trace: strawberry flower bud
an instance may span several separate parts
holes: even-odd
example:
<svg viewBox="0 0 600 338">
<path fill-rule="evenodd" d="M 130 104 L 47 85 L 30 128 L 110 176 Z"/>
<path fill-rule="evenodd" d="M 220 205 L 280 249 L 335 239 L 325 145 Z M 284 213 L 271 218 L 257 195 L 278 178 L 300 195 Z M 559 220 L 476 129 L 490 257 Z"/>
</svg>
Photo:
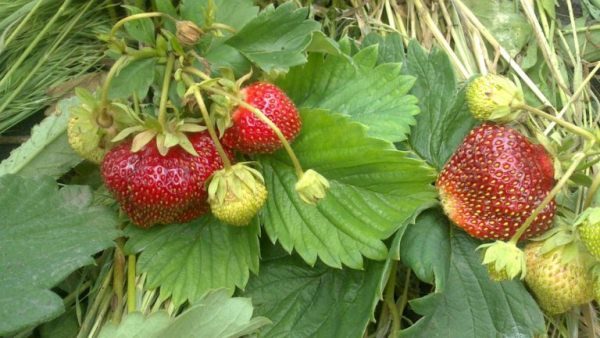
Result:
<svg viewBox="0 0 600 338">
<path fill-rule="evenodd" d="M 309 168 L 302 176 L 298 181 L 295 186 L 295 188 L 299 195 L 302 200 L 307 204 L 316 205 L 319 200 L 323 199 L 326 195 L 327 190 L 329 189 L 330 185 L 326 178 L 321 175 L 315 171 Z"/>
<path fill-rule="evenodd" d="M 245 226 L 252 220 L 265 203 L 267 196 L 267 191 L 264 184 L 264 179 L 261 174 L 255 169 L 249 167 L 244 163 L 239 163 L 227 168 L 215 172 L 208 186 L 208 199 L 213 215 L 218 219 L 228 224 L 236 226 Z"/>
<path fill-rule="evenodd" d="M 497 241 L 493 243 L 481 245 L 478 249 L 485 249 L 484 256 L 482 264 L 487 266 L 491 279 L 496 281 L 511 280 L 520 274 L 523 279 L 526 272 L 526 260 L 525 255 L 522 250 L 518 248 L 515 244 L 510 242 Z"/>
<path fill-rule="evenodd" d="M 524 103 L 524 97 L 520 88 L 507 78 L 499 75 L 491 74 L 487 74 L 474 79 L 466 86 L 466 98 L 469 109 L 474 117 L 481 120 L 486 120 L 505 123 L 514 120 L 518 114 L 518 109 L 513 108 Z"/>
<path fill-rule="evenodd" d="M 184 20 L 182 21 L 177 21 L 176 26 L 176 36 L 179 42 L 184 45 L 191 46 L 196 44 L 200 38 L 203 32 L 196 24 L 191 21 Z"/>
</svg>

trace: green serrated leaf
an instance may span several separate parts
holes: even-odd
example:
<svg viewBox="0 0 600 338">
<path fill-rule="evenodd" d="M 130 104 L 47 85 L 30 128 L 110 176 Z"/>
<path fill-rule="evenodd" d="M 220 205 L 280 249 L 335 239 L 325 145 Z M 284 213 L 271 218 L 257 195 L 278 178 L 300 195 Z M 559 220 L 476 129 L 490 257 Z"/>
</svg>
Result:
<svg viewBox="0 0 600 338">
<path fill-rule="evenodd" d="M 431 183 L 434 179 L 434 171 L 419 160 L 408 158 L 407 153 L 397 151 L 391 143 L 367 137 L 364 127 L 340 115 L 334 115 L 322 110 L 302 109 L 301 114 L 304 127 L 292 146 L 305 169 L 314 169 L 328 179 L 331 185 L 326 197 L 315 207 L 301 201 L 294 188 L 297 179 L 287 155 L 282 151 L 260 158 L 264 178 L 269 191 L 269 196 L 261 217 L 267 233 L 273 241 L 279 241 L 288 252 L 295 249 L 307 263 L 314 265 L 318 256 L 328 266 L 339 267 L 344 264 L 353 268 L 361 268 L 363 264 L 363 255 L 369 258 L 381 260 L 387 257 L 387 249 L 382 240 L 392 235 L 408 219 L 419 210 L 434 203 L 435 193 Z"/>
<path fill-rule="evenodd" d="M 252 226 L 240 228 L 225 225 L 210 216 L 206 216 L 187 224 L 156 227 L 146 230 L 130 227 L 125 230 L 129 238 L 124 250 L 130 253 L 141 252 L 138 263 L 138 269 L 147 274 L 147 288 L 152 289 L 160 286 L 161 297 L 166 298 L 170 296 L 175 304 L 179 305 L 188 300 L 196 300 L 208 290 L 216 288 L 228 288 L 232 293 L 235 286 L 243 288 L 249 277 L 249 271 L 257 272 L 259 263 L 258 226 Z"/>
<path fill-rule="evenodd" d="M 302 66 L 292 68 L 285 78 L 277 83 L 299 107 L 329 109 L 349 115 L 353 119 L 369 127 L 368 132 L 369 136 L 380 138 L 387 141 L 394 142 L 405 140 L 410 131 L 410 126 L 416 123 L 413 116 L 420 113 L 415 96 L 407 95 L 415 80 L 413 77 L 401 75 L 401 65 L 397 63 L 388 63 L 373 67 L 377 57 L 377 50 L 375 46 L 366 50 L 352 60 L 345 56 L 324 55 L 315 53 L 309 55 L 309 62 Z"/>
<path fill-rule="evenodd" d="M 331 38 L 327 36 L 321 31 L 315 31 L 312 35 L 311 41 L 306 50 L 308 52 L 314 52 L 339 56 L 343 54 L 340 49 L 336 41 Z"/>
<path fill-rule="evenodd" d="M 446 337 L 450 331 L 452 336 L 468 338 L 493 337 L 529 337 L 542 335 L 546 332 L 543 315 L 536 303 L 520 281 L 493 282 L 488 276 L 487 270 L 481 263 L 481 256 L 474 252 L 480 243 L 463 232 L 452 227 L 439 208 L 422 214 L 414 225 L 409 226 L 402 241 L 402 260 L 417 272 L 417 277 L 425 276 L 428 282 L 432 273 L 436 279 L 436 291 L 424 297 L 410 301 L 411 308 L 423 317 L 412 326 L 402 331 L 402 336 L 411 337 Z"/>
<path fill-rule="evenodd" d="M 417 78 L 411 93 L 418 98 L 421 112 L 416 118 L 417 124 L 413 127 L 409 141 L 416 153 L 422 158 L 440 170 L 468 133 L 477 123 L 468 110 L 464 97 L 464 91 L 458 89 L 452 66 L 447 55 L 437 49 L 428 55 L 413 39 L 409 45 L 407 55 L 407 67 L 406 71 Z"/>
<path fill-rule="evenodd" d="M 330 268 L 320 263 L 313 267 L 309 267 L 297 255 L 287 256 L 281 248 L 266 244 L 266 252 L 263 256 L 260 274 L 251 278 L 243 295 L 251 298 L 256 305 L 257 314 L 270 318 L 275 324 L 265 328 L 261 333 L 261 337 L 332 338 L 362 337 L 381 294 L 380 284 L 385 282 L 385 263 L 369 261 L 365 265 L 365 271 Z"/>
<path fill-rule="evenodd" d="M 131 97 L 135 92 L 139 98 L 144 98 L 148 92 L 148 90 L 153 81 L 156 63 L 156 58 L 145 58 L 130 61 L 121 69 L 113 79 L 110 85 L 109 92 L 109 98 L 113 100 L 120 99 L 125 99 Z"/>
<path fill-rule="evenodd" d="M 61 100 L 57 105 L 56 113 L 46 118 L 38 125 L 33 127 L 30 139 L 19 147 L 12 151 L 10 156 L 0 163 L 0 176 L 11 174 L 18 174 L 22 176 L 32 177 L 45 175 L 57 178 L 61 176 L 81 162 L 82 158 L 71 149 L 66 132 L 70 109 L 79 105 L 80 101 L 77 97 Z"/>
<path fill-rule="evenodd" d="M 291 2 L 287 2 L 275 8 L 271 5 L 266 8 L 255 18 L 249 22 L 240 30 L 224 42 L 227 46 L 233 47 L 252 62 L 265 71 L 286 70 L 290 67 L 307 62 L 303 51 L 310 44 L 312 33 L 319 30 L 320 26 L 315 20 L 307 19 L 308 13 L 308 8 L 298 8 Z M 206 55 L 209 60 L 214 59 L 210 52 Z"/>
<path fill-rule="evenodd" d="M 397 33 L 394 33 L 383 36 L 376 33 L 369 33 L 364 39 L 361 45 L 362 48 L 374 45 L 378 45 L 378 55 L 377 64 L 390 63 L 405 63 L 405 55 L 404 46 L 401 35 Z"/>
<path fill-rule="evenodd" d="M 216 23 L 226 24 L 238 30 L 245 26 L 249 21 L 256 17 L 259 7 L 255 6 L 252 0 L 211 0 L 214 4 L 215 14 L 215 19 Z M 181 15 L 184 19 L 192 21 L 200 27 L 206 27 L 205 13 L 210 0 L 183 0 L 181 6 L 180 11 Z"/>
<path fill-rule="evenodd" d="M 132 38 L 148 45 L 154 45 L 155 39 L 155 28 L 152 20 L 148 18 L 144 18 L 130 21 L 124 24 L 125 29 L 130 36 Z M 126 5 L 122 6 L 127 9 L 129 15 L 137 14 L 145 12 L 143 10 L 134 6 Z"/>
<path fill-rule="evenodd" d="M 129 314 L 119 326 L 109 322 L 104 326 L 100 334 L 99 338 L 128 338 L 139 337 L 150 338 L 173 337 L 202 337 L 227 338 L 240 337 L 255 333 L 263 326 L 270 324 L 269 320 L 263 317 L 253 317 L 253 309 L 250 299 L 237 297 L 229 298 L 228 291 L 220 289 L 206 294 L 188 309 L 175 318 L 170 318 L 165 311 L 156 312 L 147 317 L 137 312 Z"/>
<path fill-rule="evenodd" d="M 59 296 L 49 290 L 75 270 L 85 265 L 93 263 L 92 255 L 113 245 L 113 240 L 120 234 L 116 228 L 118 221 L 113 212 L 105 208 L 87 205 L 77 206 L 81 199 L 81 195 L 72 191 L 62 193 L 53 179 L 47 177 L 43 178 L 28 179 L 13 175 L 0 176 L 0 268 L 0 335 L 4 336 L 12 332 L 50 320 L 64 312 L 63 301 Z"/>
</svg>

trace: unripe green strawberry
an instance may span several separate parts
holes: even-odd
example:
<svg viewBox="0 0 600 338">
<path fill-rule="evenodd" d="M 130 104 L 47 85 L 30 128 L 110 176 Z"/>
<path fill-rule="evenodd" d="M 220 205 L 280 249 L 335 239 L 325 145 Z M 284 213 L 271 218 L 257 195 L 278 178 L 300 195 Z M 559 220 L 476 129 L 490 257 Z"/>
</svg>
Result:
<svg viewBox="0 0 600 338">
<path fill-rule="evenodd" d="M 94 118 L 92 112 L 82 108 L 80 109 L 75 109 L 72 111 L 68 122 L 67 129 L 68 142 L 74 151 L 84 158 L 95 163 L 100 163 L 105 155 L 107 150 L 103 147 L 101 145 L 104 134 L 104 129 L 99 127 Z"/>
<path fill-rule="evenodd" d="M 589 266 L 581 256 L 577 255 L 573 260 L 569 261 L 565 260 L 563 256 L 563 250 L 559 248 L 542 255 L 542 248 L 545 242 L 531 242 L 525 249 L 527 268 L 527 272 L 525 278 L 526 283 L 533 292 L 540 307 L 550 315 L 561 314 L 578 305 L 589 302 L 594 298 L 593 281 Z"/>
<path fill-rule="evenodd" d="M 513 120 L 519 112 L 512 107 L 524 103 L 523 92 L 513 82 L 503 76 L 492 74 L 487 74 L 474 79 L 466 86 L 466 99 L 469 109 L 474 117 L 478 119 L 497 122 L 508 122 Z"/>
<path fill-rule="evenodd" d="M 596 259 L 600 259 L 600 223 L 591 224 L 591 222 L 585 221 L 579 228 L 579 234 L 582 241 L 585 246 L 588 250 Z"/>
<path fill-rule="evenodd" d="M 256 170 L 249 167 L 243 163 L 238 163 L 229 168 L 222 169 L 216 172 L 211 179 L 208 188 L 208 199 L 213 215 L 220 220 L 228 224 L 236 226 L 243 226 L 248 225 L 265 203 L 267 196 L 267 192 L 262 175 Z"/>
<path fill-rule="evenodd" d="M 576 223 L 580 238 L 586 248 L 596 259 L 600 260 L 600 207 L 595 207 L 593 208 L 588 208 L 585 212 L 581 214 Z"/>
</svg>

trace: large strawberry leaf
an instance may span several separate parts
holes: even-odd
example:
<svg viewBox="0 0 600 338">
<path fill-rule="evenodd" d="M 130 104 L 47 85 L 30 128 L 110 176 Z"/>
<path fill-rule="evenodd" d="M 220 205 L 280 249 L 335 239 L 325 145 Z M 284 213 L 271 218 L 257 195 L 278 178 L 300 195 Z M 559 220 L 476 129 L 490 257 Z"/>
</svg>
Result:
<svg viewBox="0 0 600 338">
<path fill-rule="evenodd" d="M 55 113 L 43 120 L 39 125 L 35 126 L 32 130 L 30 139 L 16 149 L 12 151 L 10 157 L 0 163 L 0 176 L 8 174 L 17 174 L 30 177 L 44 175 L 51 176 L 57 178 L 81 162 L 82 158 L 72 150 L 68 143 L 66 129 L 71 107 L 79 104 L 79 99 L 75 97 L 58 101 Z"/>
<path fill-rule="evenodd" d="M 273 155 L 260 158 L 262 169 L 269 192 L 269 196 L 261 217 L 267 233 L 272 241 L 278 241 L 289 252 L 295 249 L 307 263 L 314 265 L 318 256 L 325 264 L 336 268 L 344 264 L 353 268 L 362 268 L 364 256 L 378 260 L 386 259 L 387 249 L 382 240 L 391 236 L 407 220 L 419 210 L 434 203 L 435 193 L 431 184 L 434 178 L 433 170 L 419 160 L 410 158 L 410 154 L 397 151 L 391 143 L 368 137 L 364 126 L 338 114 L 332 114 L 322 110 L 304 109 L 302 113 L 303 129 L 292 146 L 305 169 L 312 168 L 326 177 L 332 185 L 326 197 L 315 207 L 301 201 L 294 188 L 296 180 L 295 172 L 285 152 L 280 151 Z"/>
<path fill-rule="evenodd" d="M 104 208 L 91 206 L 92 196 L 90 189 L 74 187 L 65 187 L 59 190 L 53 179 L 49 178 L 28 179 L 12 175 L 0 176 L 0 281 L 0 335 L 4 335 L 54 318 L 64 311 L 63 300 L 50 289 L 76 269 L 94 262 L 90 256 L 113 245 L 112 240 L 120 234 L 116 229 L 117 219 L 111 211 Z"/>
<path fill-rule="evenodd" d="M 446 54 L 440 51 L 436 50 L 428 55 L 416 41 L 411 41 L 408 48 L 406 72 L 417 79 L 411 92 L 418 98 L 421 112 L 416 118 L 418 123 L 413 127 L 409 141 L 416 153 L 422 158 L 440 170 L 469 131 L 477 122 L 471 117 L 464 100 L 464 92 L 458 88 L 452 66 Z"/>
<path fill-rule="evenodd" d="M 257 16 L 259 7 L 255 6 L 252 0 L 182 0 L 180 8 L 180 13 L 183 18 L 194 22 L 200 27 L 206 26 L 207 22 L 207 14 L 212 12 L 214 16 L 212 20 L 217 23 L 229 25 L 238 31 L 251 20 Z"/>
<path fill-rule="evenodd" d="M 240 228 L 226 225 L 208 215 L 190 223 L 156 227 L 149 230 L 143 230 L 133 227 L 126 228 L 126 234 L 130 237 L 124 249 L 131 253 L 141 252 L 138 263 L 138 269 L 147 274 L 147 287 L 151 289 L 160 287 L 161 298 L 172 297 L 173 302 L 178 306 L 188 300 L 196 300 L 209 289 L 226 288 L 232 292 L 235 287 L 243 288 L 249 277 L 249 271 L 258 272 L 259 257 L 258 226 L 252 226 Z"/>
<path fill-rule="evenodd" d="M 252 317 L 253 309 L 249 298 L 230 298 L 225 290 L 218 290 L 206 294 L 176 318 L 171 318 L 166 311 L 153 312 L 148 318 L 138 312 L 130 313 L 119 326 L 112 323 L 105 324 L 100 333 L 100 338 L 125 338 L 142 337 L 146 338 L 177 337 L 239 337 L 254 333 L 260 328 L 270 323 L 269 319 L 262 317 Z"/>
<path fill-rule="evenodd" d="M 317 53 L 310 53 L 308 62 L 304 65 L 292 68 L 285 78 L 277 82 L 299 107 L 328 109 L 348 115 L 354 120 L 368 126 L 368 135 L 392 142 L 404 141 L 415 121 L 414 115 L 419 113 L 416 97 L 407 94 L 415 81 L 414 77 L 402 75 L 401 63 L 385 63 L 377 65 L 378 57 L 378 45 L 373 45 L 361 50 L 351 58 L 345 55 L 325 55 Z"/>
<path fill-rule="evenodd" d="M 536 303 L 520 281 L 495 282 L 489 279 L 487 272 L 475 250 L 480 243 L 453 227 L 439 208 L 421 214 L 415 225 L 409 226 L 402 241 L 401 250 L 401 259 L 414 270 L 418 277 L 429 283 L 434 276 L 436 285 L 436 292 L 419 299 L 409 302 L 414 311 L 424 316 L 402 334 L 407 337 L 435 337 L 452 335 L 458 337 L 527 337 L 544 334 L 545 330 L 543 315 Z"/>
<path fill-rule="evenodd" d="M 330 268 L 319 262 L 315 267 L 309 267 L 296 255 L 288 256 L 279 246 L 268 245 L 264 247 L 260 274 L 251 278 L 243 295 L 252 298 L 257 314 L 270 318 L 274 322 L 260 333 L 263 337 L 313 337 L 342 338 L 361 337 L 381 296 L 381 286 L 385 278 L 386 262 L 367 261 L 364 271 Z"/>
<path fill-rule="evenodd" d="M 205 295 L 186 310 L 175 318 L 171 318 L 165 311 L 156 312 L 147 317 L 138 312 L 129 314 L 120 325 L 109 323 L 104 326 L 100 334 L 100 338 L 129 338 L 140 337 L 149 338 L 172 337 L 212 337 L 227 338 L 240 337 L 257 332 L 260 328 L 270 323 L 269 319 L 262 317 L 253 317 L 253 308 L 250 299 L 237 297 L 229 298 L 227 290 L 216 290 Z"/>
<path fill-rule="evenodd" d="M 234 66 L 238 64 L 245 66 L 240 58 L 242 56 L 265 71 L 284 71 L 291 67 L 306 62 L 305 50 L 311 41 L 312 33 L 319 30 L 320 24 L 311 19 L 307 19 L 308 15 L 308 8 L 297 8 L 291 1 L 274 8 L 271 4 L 260 12 L 258 16 L 248 22 L 237 32 L 222 43 L 214 45 L 207 53 L 206 57 L 209 61 L 218 65 L 225 65 Z M 237 70 L 243 71 L 238 65 Z"/>
</svg>

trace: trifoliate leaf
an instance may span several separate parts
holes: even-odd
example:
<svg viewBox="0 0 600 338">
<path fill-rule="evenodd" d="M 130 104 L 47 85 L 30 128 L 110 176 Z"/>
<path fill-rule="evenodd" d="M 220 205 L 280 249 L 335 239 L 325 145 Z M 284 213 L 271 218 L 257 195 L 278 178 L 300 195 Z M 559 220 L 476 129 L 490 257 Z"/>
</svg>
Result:
<svg viewBox="0 0 600 338">
<path fill-rule="evenodd" d="M 129 238 L 125 247 L 126 251 L 132 253 L 141 252 L 138 262 L 138 269 L 147 275 L 147 287 L 151 289 L 159 287 L 162 299 L 171 296 L 174 303 L 178 306 L 188 300 L 196 300 L 209 289 L 226 288 L 232 292 L 235 287 L 243 288 L 249 277 L 249 271 L 258 272 L 259 256 L 258 227 L 254 225 L 242 228 L 229 226 L 220 222 L 211 216 L 205 216 L 190 223 L 156 227 L 146 230 L 130 227 L 125 230 Z"/>
<path fill-rule="evenodd" d="M 435 193 L 431 183 L 435 179 L 433 170 L 419 160 L 410 158 L 408 153 L 397 151 L 391 143 L 368 137 L 364 126 L 345 117 L 320 110 L 305 109 L 300 111 L 304 127 L 292 146 L 305 169 L 314 169 L 326 178 L 331 186 L 326 195 L 315 207 L 302 202 L 294 188 L 297 178 L 286 152 L 282 151 L 261 158 L 262 169 L 269 192 L 266 206 L 260 216 L 271 241 L 279 241 L 288 252 L 296 250 L 307 263 L 314 265 L 318 256 L 328 266 L 339 267 L 344 264 L 354 268 L 362 268 L 364 256 L 378 260 L 386 259 L 387 249 L 382 240 L 391 236 L 413 214 L 434 202 Z"/>
<path fill-rule="evenodd" d="M 145 59 L 134 59 L 125 64 L 112 80 L 109 89 L 109 98 L 114 100 L 117 99 L 125 99 L 131 97 L 135 92 L 138 98 L 142 98 L 146 96 L 150 86 L 154 80 L 156 60 L 155 58 L 147 58 Z"/>
<path fill-rule="evenodd" d="M 100 334 L 100 338 L 125 338 L 142 337 L 146 338 L 179 337 L 226 338 L 240 337 L 255 333 L 263 326 L 270 324 L 269 319 L 262 317 L 253 317 L 253 308 L 250 299 L 237 297 L 230 298 L 227 291 L 221 289 L 208 293 L 181 314 L 175 318 L 171 318 L 165 311 L 156 312 L 147 317 L 138 312 L 129 314 L 119 326 L 109 323 L 104 326 Z"/>
<path fill-rule="evenodd" d="M 361 45 L 361 48 L 365 48 L 374 45 L 378 45 L 378 57 L 377 64 L 400 62 L 398 63 L 405 63 L 405 56 L 404 45 L 400 34 L 394 33 L 383 36 L 376 33 L 371 33 L 366 36 Z"/>
<path fill-rule="evenodd" d="M 68 142 L 66 131 L 71 108 L 77 106 L 80 102 L 78 98 L 73 97 L 61 101 L 57 104 L 56 113 L 46 118 L 38 125 L 33 128 L 30 139 L 11 152 L 10 157 L 0 163 L 0 176 L 8 174 L 18 174 L 22 176 L 30 177 L 47 175 L 56 178 L 61 176 L 83 160 L 80 156 L 73 151 Z"/>
<path fill-rule="evenodd" d="M 411 337 L 446 337 L 450 331 L 452 336 L 468 338 L 491 337 L 528 337 L 542 335 L 546 332 L 542 313 L 534 300 L 521 282 L 516 280 L 499 282 L 490 281 L 487 270 L 481 263 L 481 256 L 474 251 L 480 243 L 452 226 L 439 208 L 422 214 L 414 225 L 409 226 L 403 238 L 401 246 L 401 257 L 404 262 L 416 271 L 420 279 L 424 275 L 427 282 L 431 282 L 429 276 L 434 275 L 436 280 L 436 291 L 424 297 L 410 301 L 411 308 L 423 317 L 412 326 L 402 332 L 402 336 Z"/>
<path fill-rule="evenodd" d="M 208 52 L 206 57 L 209 61 L 221 64 L 226 60 L 220 60 L 215 56 L 227 56 L 236 57 L 234 52 L 225 53 L 223 49 L 233 48 L 259 67 L 265 71 L 284 71 L 291 67 L 307 62 L 304 51 L 311 41 L 312 33 L 319 30 L 320 26 L 316 21 L 308 18 L 308 8 L 297 9 L 293 2 L 287 2 L 275 8 L 271 4 L 267 7 L 255 18 L 247 23 L 242 29 L 225 41 Z"/>
<path fill-rule="evenodd" d="M 120 234 L 116 229 L 117 219 L 110 210 L 100 207 L 91 206 L 91 193 L 88 188 L 87 193 L 79 188 L 66 187 L 59 190 L 54 180 L 50 178 L 27 179 L 19 176 L 5 175 L 0 178 L 0 261 L 0 335 L 4 336 L 12 332 L 50 320 L 64 312 L 63 301 L 59 296 L 49 290 L 75 270 L 85 265 L 93 263 L 92 255 L 113 245 L 112 240 Z"/>
<path fill-rule="evenodd" d="M 330 109 L 337 112 L 349 115 L 352 119 L 368 126 L 368 135 L 388 141 L 397 142 L 405 140 L 410 130 L 410 126 L 415 123 L 414 115 L 419 113 L 416 97 L 407 94 L 415 81 L 414 77 L 402 75 L 400 63 L 387 63 L 376 66 L 378 55 L 377 46 L 372 46 L 362 50 L 351 59 L 344 55 L 339 56 L 310 53 L 307 64 L 292 68 L 286 77 L 276 83 L 287 93 L 297 106 L 307 108 L 315 108 Z"/>
<path fill-rule="evenodd" d="M 152 20 L 148 18 L 144 18 L 127 22 L 124 26 L 126 31 L 132 39 L 137 40 L 146 44 L 147 45 L 153 45 L 155 41 L 155 28 Z M 139 14 L 144 12 L 143 10 L 135 6 L 123 5 L 127 10 L 129 15 Z"/>
<path fill-rule="evenodd" d="M 184 19 L 192 21 L 203 29 L 208 23 L 206 17 L 209 13 L 208 9 L 211 8 L 214 14 L 212 20 L 216 23 L 225 24 L 237 30 L 239 30 L 247 24 L 251 20 L 257 16 L 259 8 L 255 6 L 252 0 L 182 0 L 180 9 L 181 15 Z M 208 6 L 212 2 L 212 7 Z"/>
<path fill-rule="evenodd" d="M 251 298 L 256 306 L 256 314 L 271 318 L 273 325 L 265 327 L 261 333 L 261 337 L 336 338 L 362 337 L 381 295 L 381 286 L 385 281 L 385 269 L 386 263 L 369 261 L 365 265 L 365 271 L 330 268 L 320 263 L 313 267 L 307 266 L 297 255 L 287 256 L 281 248 L 266 244 L 265 253 L 261 262 L 260 274 L 251 278 L 243 295 Z"/>
<path fill-rule="evenodd" d="M 411 93 L 418 98 L 421 113 L 416 117 L 417 123 L 412 129 L 409 141 L 415 151 L 418 155 L 440 170 L 467 134 L 477 122 L 469 112 L 464 97 L 464 90 L 458 90 L 455 76 L 450 62 L 447 55 L 440 51 L 434 51 L 428 55 L 416 41 L 411 41 L 408 48 L 407 57 L 407 73 L 417 78 Z"/>
</svg>

